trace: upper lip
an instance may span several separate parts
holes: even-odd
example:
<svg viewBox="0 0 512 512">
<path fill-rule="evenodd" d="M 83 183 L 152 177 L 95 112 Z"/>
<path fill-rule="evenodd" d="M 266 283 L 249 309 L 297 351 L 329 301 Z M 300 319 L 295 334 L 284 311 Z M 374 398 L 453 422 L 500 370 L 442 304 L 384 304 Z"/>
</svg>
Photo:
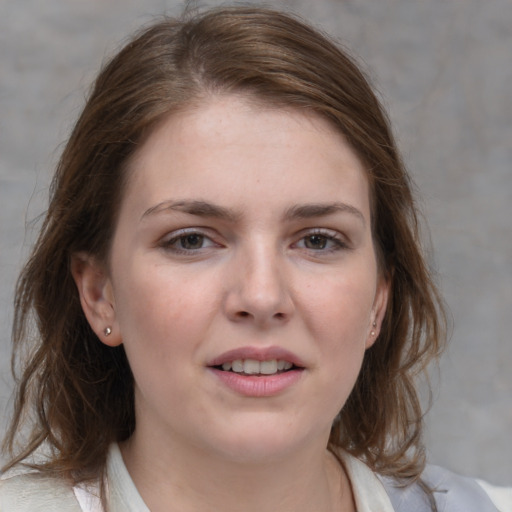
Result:
<svg viewBox="0 0 512 512">
<path fill-rule="evenodd" d="M 305 365 L 297 355 L 283 348 L 274 346 L 268 347 L 250 347 L 242 347 L 230 350 L 216 357 L 207 363 L 207 366 L 219 366 L 225 363 L 239 360 L 252 359 L 258 361 L 281 360 L 287 361 L 298 367 L 304 367 Z"/>
</svg>

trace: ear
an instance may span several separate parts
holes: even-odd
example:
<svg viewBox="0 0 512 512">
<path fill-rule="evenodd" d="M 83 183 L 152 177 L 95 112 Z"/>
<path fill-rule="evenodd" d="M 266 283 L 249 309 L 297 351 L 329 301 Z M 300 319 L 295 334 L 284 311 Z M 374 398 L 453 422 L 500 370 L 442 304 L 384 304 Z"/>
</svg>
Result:
<svg viewBox="0 0 512 512">
<path fill-rule="evenodd" d="M 122 340 L 116 318 L 114 295 L 111 281 L 105 266 L 99 263 L 97 259 L 86 253 L 77 253 L 72 256 L 71 265 L 71 272 L 79 293 L 81 305 L 89 324 L 100 340 L 108 346 L 117 346 L 121 344 Z"/>
<path fill-rule="evenodd" d="M 366 349 L 370 348 L 375 342 L 379 336 L 382 324 L 386 311 L 391 285 L 389 280 L 383 277 L 379 277 L 372 309 L 370 317 L 370 323 L 367 334 L 366 343 Z"/>
</svg>

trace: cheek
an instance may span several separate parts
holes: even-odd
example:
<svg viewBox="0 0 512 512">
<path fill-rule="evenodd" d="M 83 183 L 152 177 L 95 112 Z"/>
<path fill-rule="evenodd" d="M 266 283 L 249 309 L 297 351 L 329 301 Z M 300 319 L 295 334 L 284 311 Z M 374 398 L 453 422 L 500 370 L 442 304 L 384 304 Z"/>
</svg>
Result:
<svg viewBox="0 0 512 512">
<path fill-rule="evenodd" d="M 199 327 L 194 320 L 196 311 L 193 307 L 194 303 L 190 295 L 180 294 L 160 281 L 154 282 L 148 278 L 136 287 L 134 282 L 129 283 L 135 293 L 129 293 L 119 305 L 119 324 L 127 357 L 136 385 L 137 405 L 145 410 L 159 404 L 171 403 L 177 394 L 186 401 L 188 390 L 182 388 L 182 383 L 190 380 L 190 375 L 196 370 L 193 365 L 188 364 L 193 358 L 201 336 Z"/>
<path fill-rule="evenodd" d="M 132 265 L 129 272 L 125 273 L 125 280 L 120 276 L 115 292 L 116 296 L 116 314 L 126 350 L 133 364 L 148 364 L 152 361 L 163 367 L 173 364 L 182 352 L 190 353 L 200 342 L 208 325 L 209 311 L 213 310 L 214 295 L 211 288 L 197 282 L 189 276 L 174 272 L 164 266 L 145 266 L 142 272 L 137 271 L 143 266 Z"/>
<path fill-rule="evenodd" d="M 329 419 L 332 420 L 343 406 L 356 382 L 366 350 L 369 323 L 375 294 L 375 283 L 367 266 L 365 273 L 353 272 L 323 280 L 315 287 L 316 293 L 310 295 L 310 314 L 307 318 L 309 329 L 315 339 L 319 352 L 319 377 L 322 383 L 318 388 L 324 390 L 317 398 L 321 403 L 325 404 Z"/>
<path fill-rule="evenodd" d="M 211 298 L 211 288 L 204 285 L 210 281 L 206 279 L 198 279 L 182 270 L 163 264 L 152 264 L 143 257 L 122 265 L 126 270 L 117 277 L 115 290 L 116 301 L 116 314 L 122 324 L 135 326 L 140 325 L 146 327 L 149 323 L 155 327 L 160 326 L 165 329 L 170 325 L 190 322 L 191 326 L 195 325 L 192 321 L 199 308 L 203 308 Z"/>
<path fill-rule="evenodd" d="M 308 295 L 308 320 L 312 329 L 319 332 L 320 339 L 329 340 L 332 345 L 329 349 L 344 350 L 357 345 L 364 347 L 368 331 L 369 321 L 373 305 L 375 292 L 375 286 L 372 280 L 357 279 L 356 274 L 352 276 L 326 279 L 315 286 L 315 292 Z"/>
</svg>

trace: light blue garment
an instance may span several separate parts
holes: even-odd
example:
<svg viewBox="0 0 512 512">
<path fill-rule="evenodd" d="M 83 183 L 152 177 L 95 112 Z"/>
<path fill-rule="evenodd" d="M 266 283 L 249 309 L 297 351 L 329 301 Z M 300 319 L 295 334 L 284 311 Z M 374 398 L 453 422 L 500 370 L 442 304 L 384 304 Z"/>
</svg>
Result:
<svg viewBox="0 0 512 512">
<path fill-rule="evenodd" d="M 422 475 L 422 479 L 426 486 L 434 491 L 434 496 L 439 512 L 499 512 L 487 494 L 474 479 L 458 475 L 441 467 L 428 465 Z M 393 479 L 381 477 L 383 483 L 394 508 L 395 512 L 426 512 L 431 510 L 428 498 L 422 488 L 417 483 L 406 487 L 398 487 Z"/>
</svg>

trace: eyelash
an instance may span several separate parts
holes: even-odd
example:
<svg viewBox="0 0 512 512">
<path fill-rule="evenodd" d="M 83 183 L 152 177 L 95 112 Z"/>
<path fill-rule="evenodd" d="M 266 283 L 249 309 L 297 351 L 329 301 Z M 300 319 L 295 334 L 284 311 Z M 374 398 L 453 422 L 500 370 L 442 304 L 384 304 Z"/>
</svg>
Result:
<svg viewBox="0 0 512 512">
<path fill-rule="evenodd" d="M 323 247 L 319 249 L 305 247 L 301 248 L 312 253 L 330 253 L 341 250 L 350 248 L 347 244 L 340 236 L 337 232 L 329 230 L 321 229 L 314 229 L 309 231 L 300 238 L 299 242 L 295 243 L 294 245 L 313 237 L 318 237 L 322 239 L 327 243 L 333 244 L 333 246 L 329 248 Z"/>
<path fill-rule="evenodd" d="M 161 241 L 159 245 L 165 250 L 177 254 L 190 255 L 207 248 L 214 246 L 220 247 L 220 245 L 216 243 L 207 235 L 195 229 L 189 230 L 180 230 L 171 234 L 171 238 L 166 238 Z M 205 241 L 209 241 L 207 247 L 203 247 L 188 249 L 174 245 L 186 240 L 187 237 L 193 237 L 195 236 L 202 239 L 202 246 Z"/>
<path fill-rule="evenodd" d="M 212 240 L 212 238 L 204 233 L 196 229 L 184 230 L 171 233 L 171 238 L 167 238 L 162 240 L 159 245 L 166 251 L 176 254 L 188 255 L 197 254 L 198 252 L 211 247 L 221 247 L 221 245 Z M 346 242 L 342 240 L 337 232 L 323 229 L 314 229 L 308 231 L 302 235 L 300 239 L 291 246 L 316 254 L 321 253 L 330 253 L 349 248 Z M 301 243 L 312 237 L 317 237 L 327 244 L 332 244 L 332 246 L 327 248 L 325 246 L 320 248 L 298 247 Z M 201 239 L 201 247 L 195 248 L 186 248 L 177 246 L 180 242 L 183 244 L 187 237 L 197 237 Z M 206 248 L 203 244 L 207 242 Z"/>
</svg>

